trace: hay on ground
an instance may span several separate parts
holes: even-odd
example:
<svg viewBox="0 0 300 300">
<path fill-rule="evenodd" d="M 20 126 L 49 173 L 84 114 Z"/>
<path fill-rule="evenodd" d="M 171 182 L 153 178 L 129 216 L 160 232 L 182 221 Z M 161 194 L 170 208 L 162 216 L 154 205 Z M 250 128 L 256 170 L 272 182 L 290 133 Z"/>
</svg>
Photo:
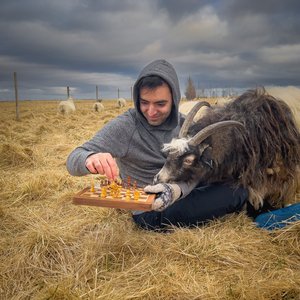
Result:
<svg viewBox="0 0 300 300">
<path fill-rule="evenodd" d="M 0 299 L 192 299 L 300 299 L 300 222 L 295 223 L 285 228 L 271 232 L 260 229 L 244 214 L 233 214 L 198 228 L 170 228 L 170 234 L 143 231 L 134 226 L 129 212 L 111 209 L 72 205 L 72 195 L 89 184 L 89 178 L 70 177 L 65 168 L 65 161 L 69 152 L 89 138 L 113 117 L 128 109 L 115 109 L 115 100 L 107 103 L 105 113 L 98 120 L 90 109 L 92 101 L 81 101 L 77 100 L 75 113 L 67 118 L 57 115 L 57 105 L 56 101 L 20 102 L 20 122 L 14 121 L 14 104 L 9 102 L 1 103 L 1 119 L 9 132 L 0 131 L 4 139 L 0 148 L 0 279 Z"/>
</svg>

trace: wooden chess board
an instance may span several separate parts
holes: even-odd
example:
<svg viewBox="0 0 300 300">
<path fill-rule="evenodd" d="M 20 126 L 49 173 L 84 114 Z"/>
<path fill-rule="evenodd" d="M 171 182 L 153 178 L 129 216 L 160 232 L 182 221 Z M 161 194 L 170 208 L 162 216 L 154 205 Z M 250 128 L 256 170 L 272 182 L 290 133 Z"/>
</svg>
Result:
<svg viewBox="0 0 300 300">
<path fill-rule="evenodd" d="M 124 209 L 131 210 L 135 210 L 148 211 L 152 210 L 152 204 L 155 198 L 155 194 L 147 194 L 141 189 L 133 189 L 130 191 L 130 199 L 128 195 L 129 193 L 125 188 L 121 189 L 118 196 L 111 196 L 109 190 L 104 198 L 101 195 L 101 188 L 94 188 L 93 192 L 89 186 L 78 193 L 73 197 L 73 203 L 77 205 L 84 205 L 104 207 Z M 135 190 L 139 192 L 139 196 L 137 200 L 133 198 Z"/>
</svg>

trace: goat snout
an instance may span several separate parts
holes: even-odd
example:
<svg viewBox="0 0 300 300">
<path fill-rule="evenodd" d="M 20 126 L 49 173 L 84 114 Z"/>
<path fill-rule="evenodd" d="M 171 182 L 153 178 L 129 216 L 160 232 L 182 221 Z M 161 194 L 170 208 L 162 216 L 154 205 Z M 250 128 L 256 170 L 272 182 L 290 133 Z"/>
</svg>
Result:
<svg viewBox="0 0 300 300">
<path fill-rule="evenodd" d="M 155 184 L 159 183 L 159 173 L 155 175 L 153 180 L 153 184 Z"/>
<path fill-rule="evenodd" d="M 170 179 L 170 177 L 169 170 L 168 170 L 164 167 L 154 176 L 153 183 L 153 184 L 162 183 L 168 183 Z"/>
</svg>

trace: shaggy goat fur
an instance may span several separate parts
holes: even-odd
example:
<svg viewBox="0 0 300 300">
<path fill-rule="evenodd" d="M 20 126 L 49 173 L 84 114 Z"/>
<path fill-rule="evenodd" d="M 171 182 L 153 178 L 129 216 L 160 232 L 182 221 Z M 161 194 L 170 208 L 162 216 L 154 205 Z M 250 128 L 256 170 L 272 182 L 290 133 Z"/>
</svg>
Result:
<svg viewBox="0 0 300 300">
<path fill-rule="evenodd" d="M 210 110 L 208 114 L 188 129 L 188 136 L 193 136 L 208 125 L 222 121 L 229 120 L 238 121 L 244 125 L 244 131 L 233 127 L 228 127 L 215 131 L 198 145 L 189 147 L 184 155 L 174 155 L 175 149 L 169 149 L 170 153 L 165 165 L 157 177 L 157 181 L 160 181 L 160 176 L 166 182 L 188 181 L 198 179 L 203 183 L 224 182 L 230 183 L 235 186 L 243 186 L 249 190 L 249 201 L 257 210 L 267 201 L 272 207 L 283 207 L 286 201 L 293 202 L 299 182 L 300 162 L 300 134 L 297 128 L 292 112 L 286 103 L 267 94 L 264 89 L 249 90 L 233 101 L 222 107 L 216 107 Z M 188 167 L 183 164 L 185 155 L 191 157 L 191 153 L 195 159 Z M 167 180 L 162 174 L 173 174 Z"/>
</svg>

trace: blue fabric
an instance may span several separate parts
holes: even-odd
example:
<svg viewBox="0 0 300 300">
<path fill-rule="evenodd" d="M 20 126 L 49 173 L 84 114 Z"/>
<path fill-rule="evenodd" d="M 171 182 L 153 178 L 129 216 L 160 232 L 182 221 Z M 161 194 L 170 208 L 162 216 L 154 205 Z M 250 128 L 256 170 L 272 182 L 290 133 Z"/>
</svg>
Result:
<svg viewBox="0 0 300 300">
<path fill-rule="evenodd" d="M 255 222 L 256 222 L 258 227 L 263 228 L 269 230 L 279 229 L 284 227 L 292 223 L 300 220 L 300 203 L 296 203 L 286 207 L 269 212 L 261 214 L 255 218 Z"/>
</svg>

